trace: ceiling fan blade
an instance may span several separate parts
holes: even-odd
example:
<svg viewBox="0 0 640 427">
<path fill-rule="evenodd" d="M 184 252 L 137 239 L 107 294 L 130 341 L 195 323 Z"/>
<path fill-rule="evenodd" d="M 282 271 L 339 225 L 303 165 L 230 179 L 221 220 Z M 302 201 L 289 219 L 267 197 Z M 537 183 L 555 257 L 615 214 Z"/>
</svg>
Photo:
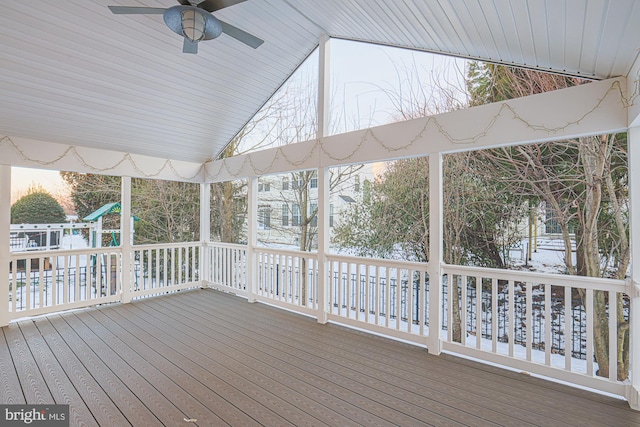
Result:
<svg viewBox="0 0 640 427">
<path fill-rule="evenodd" d="M 139 7 L 120 6 L 108 6 L 112 13 L 117 14 L 164 14 L 166 8 Z"/>
<path fill-rule="evenodd" d="M 197 7 L 201 8 L 209 12 L 214 12 L 221 9 L 246 1 L 247 0 L 205 0 L 198 4 L 197 3 Z"/>
<path fill-rule="evenodd" d="M 198 50 L 198 44 L 197 42 L 193 42 L 186 37 L 184 37 L 183 49 L 183 53 L 186 53 L 197 54 Z"/>
<path fill-rule="evenodd" d="M 184 6 L 191 6 L 191 2 L 188 0 L 177 0 L 178 2 L 179 3 Z"/>
<path fill-rule="evenodd" d="M 222 21 L 220 21 L 222 25 L 222 32 L 251 47 L 255 49 L 264 43 L 263 40 L 232 25 Z"/>
</svg>

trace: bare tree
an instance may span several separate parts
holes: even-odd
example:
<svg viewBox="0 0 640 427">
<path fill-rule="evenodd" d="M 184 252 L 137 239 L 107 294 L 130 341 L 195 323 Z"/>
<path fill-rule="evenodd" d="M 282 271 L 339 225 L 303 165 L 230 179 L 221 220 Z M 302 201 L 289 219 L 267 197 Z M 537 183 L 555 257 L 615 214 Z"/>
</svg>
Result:
<svg viewBox="0 0 640 427">
<path fill-rule="evenodd" d="M 564 247 L 564 263 L 569 274 L 596 277 L 625 278 L 630 260 L 628 237 L 626 182 L 627 178 L 626 135 L 600 135 L 543 144 L 527 145 L 484 151 L 479 154 L 492 165 L 490 170 L 516 193 L 530 194 L 544 202 L 553 213 L 561 230 Z M 623 296 L 618 294 L 616 301 L 609 301 L 606 292 L 594 291 L 594 307 L 587 307 L 584 289 L 577 289 L 586 310 L 594 310 L 594 352 L 599 368 L 598 375 L 609 377 L 609 346 L 608 305 L 618 304 L 617 334 L 618 350 L 618 380 L 625 380 L 628 375 L 629 345 L 628 320 L 624 319 Z M 497 98 L 521 96 L 585 83 L 579 80 L 529 71 L 493 66 L 492 83 L 488 86 Z M 576 259 L 573 258 L 573 243 L 576 247 Z"/>
</svg>

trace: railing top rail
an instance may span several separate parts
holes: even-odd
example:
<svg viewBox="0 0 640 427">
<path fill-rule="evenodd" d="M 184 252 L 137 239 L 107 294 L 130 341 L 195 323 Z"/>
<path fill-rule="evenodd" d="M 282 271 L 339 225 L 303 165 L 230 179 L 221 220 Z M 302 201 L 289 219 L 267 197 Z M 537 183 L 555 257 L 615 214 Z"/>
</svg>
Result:
<svg viewBox="0 0 640 427">
<path fill-rule="evenodd" d="M 90 228 L 91 224 L 87 223 L 50 223 L 48 224 L 10 224 L 10 231 L 15 232 L 21 231 L 24 232 L 29 231 L 33 231 L 65 229 L 83 229 Z"/>
<path fill-rule="evenodd" d="M 92 255 L 98 253 L 122 253 L 122 248 L 114 246 L 112 247 L 91 248 L 73 249 L 64 249 L 42 250 L 32 251 L 28 250 L 22 251 L 12 251 L 10 254 L 10 259 L 40 258 L 47 257 L 58 257 L 70 255 Z"/>
<path fill-rule="evenodd" d="M 135 250 L 159 249 L 166 248 L 174 248 L 192 246 L 200 246 L 204 244 L 201 242 L 175 242 L 173 243 L 157 243 L 149 244 L 133 245 L 132 249 Z"/>
<path fill-rule="evenodd" d="M 206 246 L 213 247 L 231 248 L 234 249 L 244 249 L 244 250 L 248 249 L 248 245 L 244 244 L 229 243 L 221 242 L 209 242 Z"/>
<path fill-rule="evenodd" d="M 317 258 L 317 252 L 310 252 L 297 250 L 281 249 L 268 248 L 259 246 L 255 246 L 254 249 L 255 253 L 260 252 L 269 254 L 282 255 L 282 254 L 286 255 L 303 257 L 310 258 Z"/>
<path fill-rule="evenodd" d="M 392 260 L 377 258 L 373 258 L 341 255 L 335 254 L 331 254 L 326 257 L 330 261 L 346 262 L 359 264 L 376 265 L 387 267 L 404 268 L 409 268 L 422 271 L 428 271 L 428 262 L 403 261 L 397 260 Z"/>
<path fill-rule="evenodd" d="M 568 286 L 577 288 L 596 289 L 603 289 L 603 285 L 607 287 L 607 290 L 613 290 L 619 292 L 626 292 L 626 281 L 617 279 L 601 278 L 545 273 L 539 273 L 526 271 L 508 270 L 482 267 L 462 266 L 444 264 L 442 268 L 444 274 L 454 274 L 492 278 L 503 280 L 511 280 L 563 286 Z"/>
</svg>

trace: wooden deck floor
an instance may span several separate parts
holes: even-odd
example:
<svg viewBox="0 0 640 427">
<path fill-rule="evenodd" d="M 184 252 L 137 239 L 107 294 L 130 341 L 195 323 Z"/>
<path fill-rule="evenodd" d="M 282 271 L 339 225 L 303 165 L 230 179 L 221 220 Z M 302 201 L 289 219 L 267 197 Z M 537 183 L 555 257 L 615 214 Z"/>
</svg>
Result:
<svg viewBox="0 0 640 427">
<path fill-rule="evenodd" d="M 246 425 L 284 426 L 469 425 L 640 426 L 640 413 L 630 410 L 626 402 L 447 355 L 431 356 L 424 349 L 332 325 L 318 325 L 315 320 L 211 290 L 198 290 L 121 305 L 105 306 L 22 321 L 3 328 L 0 338 L 0 402 L 5 403 L 70 403 L 72 425 L 133 426 Z"/>
</svg>

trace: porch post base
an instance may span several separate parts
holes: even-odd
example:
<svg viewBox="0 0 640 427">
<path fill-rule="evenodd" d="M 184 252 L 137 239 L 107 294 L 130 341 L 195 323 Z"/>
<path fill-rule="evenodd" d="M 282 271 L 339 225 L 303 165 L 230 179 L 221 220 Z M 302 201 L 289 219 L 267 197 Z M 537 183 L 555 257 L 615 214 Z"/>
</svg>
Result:
<svg viewBox="0 0 640 427">
<path fill-rule="evenodd" d="M 640 411 L 640 390 L 633 385 L 629 384 L 626 391 L 626 398 L 631 409 L 638 411 Z"/>
<path fill-rule="evenodd" d="M 326 312 L 324 311 L 320 313 L 317 318 L 317 323 L 321 324 L 325 324 L 328 323 L 328 316 Z"/>
<path fill-rule="evenodd" d="M 431 338 L 428 338 L 426 343 L 428 352 L 429 354 L 438 355 L 442 352 L 442 342 L 440 338 L 436 337 L 435 339 Z"/>
</svg>

